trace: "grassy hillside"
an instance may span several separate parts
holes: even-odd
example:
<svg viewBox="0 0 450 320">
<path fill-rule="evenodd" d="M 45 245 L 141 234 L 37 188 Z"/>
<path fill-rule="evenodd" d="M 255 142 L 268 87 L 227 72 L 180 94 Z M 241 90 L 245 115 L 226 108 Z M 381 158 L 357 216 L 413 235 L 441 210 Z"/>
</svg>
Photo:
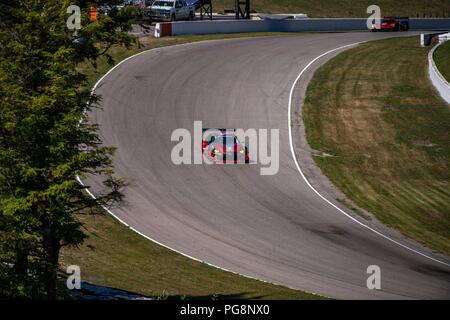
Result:
<svg viewBox="0 0 450 320">
<path fill-rule="evenodd" d="M 450 109 L 433 88 L 427 76 L 427 57 L 429 48 L 421 48 L 416 37 L 392 39 L 367 43 L 339 55 L 320 68 L 309 85 L 303 113 L 309 145 L 319 153 L 315 158 L 316 163 L 335 185 L 357 204 L 377 216 L 382 222 L 399 230 L 404 234 L 419 241 L 433 249 L 449 255 L 450 249 Z"/>
<path fill-rule="evenodd" d="M 251 0 L 252 10 L 259 12 L 282 13 L 305 13 L 312 17 L 367 17 L 366 10 L 369 5 L 376 4 L 380 6 L 382 10 L 382 15 L 407 15 L 415 18 L 418 14 L 422 17 L 425 13 L 428 16 L 450 16 L 450 0 L 380 0 L 376 1 L 370 0 L 272 0 Z M 213 0 L 214 12 L 220 12 L 225 8 L 229 9 L 234 8 L 234 0 Z"/>
<path fill-rule="evenodd" d="M 443 44 L 435 51 L 434 55 L 434 59 L 437 66 L 442 75 L 446 78 L 449 83 L 450 81 L 450 41 L 447 41 L 447 42 Z"/>
</svg>

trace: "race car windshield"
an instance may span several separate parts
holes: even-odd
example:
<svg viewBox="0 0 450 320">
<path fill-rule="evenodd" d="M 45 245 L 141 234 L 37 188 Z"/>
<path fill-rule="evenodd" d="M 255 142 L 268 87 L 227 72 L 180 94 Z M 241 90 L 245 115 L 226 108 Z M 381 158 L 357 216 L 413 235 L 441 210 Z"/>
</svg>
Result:
<svg viewBox="0 0 450 320">
<path fill-rule="evenodd" d="M 175 2 L 169 1 L 156 1 L 152 4 L 155 6 L 170 7 L 172 7 L 174 3 Z"/>
<path fill-rule="evenodd" d="M 217 141 L 223 145 L 231 146 L 236 144 L 237 142 L 238 144 L 237 138 L 234 136 L 223 136 Z"/>
</svg>

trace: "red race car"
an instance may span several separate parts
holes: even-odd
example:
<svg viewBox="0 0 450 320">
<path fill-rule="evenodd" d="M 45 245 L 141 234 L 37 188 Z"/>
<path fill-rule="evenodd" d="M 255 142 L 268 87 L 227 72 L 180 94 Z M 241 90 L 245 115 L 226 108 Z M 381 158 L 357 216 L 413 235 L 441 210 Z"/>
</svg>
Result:
<svg viewBox="0 0 450 320">
<path fill-rule="evenodd" d="M 249 155 L 248 148 L 244 145 L 240 143 L 237 137 L 233 132 L 228 130 L 224 131 L 220 130 L 222 133 L 211 135 L 202 140 L 202 149 L 204 154 L 211 160 L 215 162 L 224 163 L 249 163 Z"/>
<path fill-rule="evenodd" d="M 380 24 L 378 25 L 374 22 L 372 23 L 372 27 L 371 31 L 375 32 L 378 31 L 408 31 L 410 27 L 409 24 L 409 18 L 407 17 L 386 17 L 382 19 Z"/>
</svg>

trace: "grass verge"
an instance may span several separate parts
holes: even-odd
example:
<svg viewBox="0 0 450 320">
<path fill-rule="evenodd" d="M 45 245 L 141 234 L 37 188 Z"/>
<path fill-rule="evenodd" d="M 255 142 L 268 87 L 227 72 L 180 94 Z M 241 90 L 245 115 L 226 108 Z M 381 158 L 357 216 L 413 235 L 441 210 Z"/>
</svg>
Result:
<svg viewBox="0 0 450 320">
<path fill-rule="evenodd" d="M 434 58 L 436 65 L 440 72 L 449 83 L 450 83 L 450 41 L 448 41 L 438 47 L 434 53 Z"/>
<path fill-rule="evenodd" d="M 367 43 L 345 52 L 332 59 L 318 70 L 309 85 L 303 111 L 308 142 L 313 149 L 333 155 L 329 157 L 315 157 L 316 163 L 335 185 L 359 206 L 374 214 L 384 223 L 399 230 L 404 234 L 444 254 L 450 255 L 450 109 L 433 88 L 427 76 L 427 55 L 430 48 L 421 48 L 416 37 L 384 40 Z"/>
<path fill-rule="evenodd" d="M 306 13 L 310 17 L 367 17 L 366 9 L 369 5 L 376 4 L 380 7 L 384 16 L 397 15 L 404 15 L 414 17 L 427 15 L 427 17 L 444 16 L 448 17 L 450 14 L 448 0 L 431 0 L 427 1 L 419 0 L 379 0 L 375 2 L 371 0 L 340 0 L 336 1 L 322 0 L 317 0 L 313 1 L 309 0 L 251 0 L 251 9 L 258 12 L 279 13 Z M 234 9 L 234 0 L 213 0 L 214 12 L 222 12 L 224 8 L 229 9 Z"/>
<path fill-rule="evenodd" d="M 94 215 L 79 215 L 79 219 L 83 224 L 88 239 L 78 248 L 64 248 L 61 253 L 61 266 L 76 265 L 80 266 L 83 281 L 98 285 L 125 290 L 149 296 L 169 298 L 206 299 L 324 299 L 319 296 L 251 279 L 228 272 L 194 261 L 145 239 L 119 223 L 112 217 L 101 212 Z M 141 51 L 164 46 L 205 40 L 242 37 L 275 35 L 272 33 L 259 33 L 257 34 L 244 34 L 174 37 L 156 39 L 152 38 L 141 39 L 142 47 L 135 46 L 129 50 L 117 47 L 111 49 L 111 54 L 116 62 Z M 104 58 L 99 60 L 97 70 L 88 64 L 81 66 L 82 71 L 89 75 L 91 86 L 111 67 Z"/>
</svg>

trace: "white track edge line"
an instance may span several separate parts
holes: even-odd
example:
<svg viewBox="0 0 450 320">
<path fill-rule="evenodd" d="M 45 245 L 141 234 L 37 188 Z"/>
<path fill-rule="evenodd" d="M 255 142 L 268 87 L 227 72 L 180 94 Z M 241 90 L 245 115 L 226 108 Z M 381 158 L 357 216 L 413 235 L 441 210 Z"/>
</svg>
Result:
<svg viewBox="0 0 450 320">
<path fill-rule="evenodd" d="M 291 119 L 292 99 L 295 88 L 298 82 L 306 71 L 318 60 L 323 57 L 333 52 L 346 48 L 357 45 L 367 41 L 364 41 L 342 46 L 328 51 L 318 56 L 309 62 L 300 73 L 295 80 L 291 88 L 289 96 L 288 115 L 289 141 L 292 155 L 297 169 L 309 188 L 313 190 L 317 195 L 327 203 L 336 209 L 350 219 L 358 224 L 380 236 L 410 251 L 436 262 L 442 264 L 446 266 L 450 266 L 450 264 L 439 260 L 419 251 L 412 248 L 399 242 L 380 232 L 361 222 L 350 215 L 344 211 L 327 199 L 322 195 L 313 187 L 304 174 L 300 167 L 296 157 L 294 148 L 293 144 L 291 123 Z"/>
<path fill-rule="evenodd" d="M 101 207 L 118 221 L 125 226 L 146 239 L 181 255 L 193 260 L 221 270 L 245 277 L 246 278 L 259 281 L 266 283 L 285 287 L 294 290 L 321 296 L 326 297 L 314 292 L 307 292 L 303 290 L 274 282 L 267 281 L 230 270 L 207 262 L 189 255 L 162 243 L 142 233 L 129 225 L 115 214 L 111 210 L 102 204 Z M 289 111 L 288 115 L 289 123 L 289 136 L 292 155 L 297 168 L 309 187 L 327 202 L 348 217 L 358 223 L 399 245 L 428 258 L 448 266 L 450 265 L 423 254 L 407 247 L 374 230 L 355 219 L 330 202 L 314 189 L 304 175 L 299 166 L 293 150 L 291 128 L 290 124 L 291 114 L 290 115 L 293 89 L 306 70 L 304 68 L 295 81 L 290 93 L 289 100 Z M 92 94 L 101 82 L 113 71 L 120 65 L 128 60 L 136 57 L 147 52 L 160 50 L 168 47 L 160 47 L 143 51 L 124 59 L 110 69 L 96 82 L 91 91 Z M 311 65 L 316 61 L 325 55 L 344 48 L 350 46 L 356 45 L 363 42 L 359 42 L 331 50 L 319 56 L 309 63 L 307 67 Z M 212 40 L 198 41 L 197 42 L 174 45 L 169 47 L 176 47 L 187 46 L 210 42 L 218 41 L 221 39 L 216 39 Z M 79 176 L 77 174 L 76 178 L 81 185 L 85 187 L 86 192 L 95 200 L 97 200 L 95 196 L 84 184 Z M 236 40 L 234 39 L 224 39 L 227 40 Z"/>
<path fill-rule="evenodd" d="M 107 207 L 105 205 L 99 204 L 105 211 L 120 223 L 126 227 L 144 238 L 158 245 L 167 249 L 183 256 L 187 258 L 220 270 L 244 277 L 249 279 L 254 280 L 273 285 L 280 286 L 293 290 L 322 297 L 326 297 L 326 296 L 313 292 L 311 292 L 289 286 L 284 284 L 268 281 L 244 274 L 227 269 L 192 256 L 182 252 L 156 240 L 146 235 L 130 225 L 120 218 L 112 211 Z M 94 194 L 87 188 L 78 175 L 77 174 L 76 178 L 79 183 L 85 188 L 85 190 L 92 199 L 97 200 Z"/>
<path fill-rule="evenodd" d="M 112 211 L 104 205 L 99 204 L 105 211 L 122 224 L 134 232 L 148 240 L 185 257 L 217 269 L 247 278 L 265 283 L 284 287 L 293 290 L 326 298 L 327 296 L 311 291 L 307 291 L 287 285 L 275 282 L 268 281 L 258 278 L 241 273 L 230 270 L 197 258 L 182 252 L 158 241 L 144 234 L 130 225 L 120 218 Z M 105 78 L 120 65 L 128 60 L 148 52 L 155 51 L 170 47 L 177 47 L 188 46 L 224 40 L 229 40 L 244 39 L 246 38 L 231 38 L 229 39 L 220 39 L 206 40 L 163 47 L 159 47 L 146 50 L 143 51 L 126 58 L 115 65 L 109 70 L 96 82 L 91 90 L 92 95 L 100 83 Z M 92 199 L 97 200 L 95 196 L 86 186 L 81 179 L 79 175 L 75 175 L 77 180 L 85 189 L 85 190 Z M 266 36 L 260 37 L 265 38 Z"/>
</svg>

